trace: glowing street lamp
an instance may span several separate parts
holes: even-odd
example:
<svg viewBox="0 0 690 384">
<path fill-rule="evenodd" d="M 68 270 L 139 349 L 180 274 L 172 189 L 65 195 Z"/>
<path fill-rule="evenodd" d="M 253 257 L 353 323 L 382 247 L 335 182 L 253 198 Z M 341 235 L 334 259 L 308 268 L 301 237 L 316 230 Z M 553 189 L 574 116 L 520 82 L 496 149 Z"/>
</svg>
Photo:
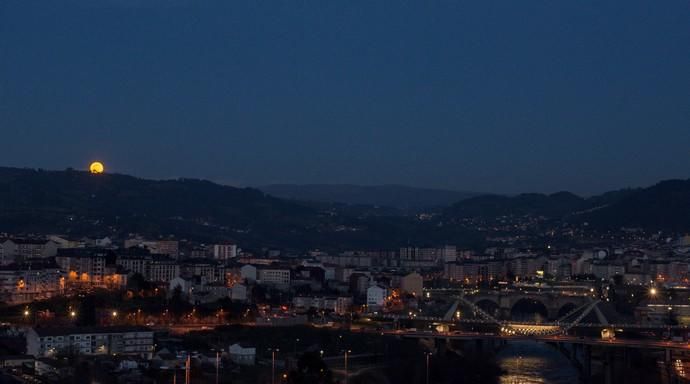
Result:
<svg viewBox="0 0 690 384">
<path fill-rule="evenodd" d="M 655 296 L 657 295 L 657 289 L 655 287 L 651 287 L 653 288 L 650 288 L 649 292 L 650 296 L 654 297 Z"/>
<path fill-rule="evenodd" d="M 426 371 L 425 369 L 426 377 L 426 384 L 429 384 L 429 368 L 430 356 L 433 354 L 430 352 L 425 352 L 426 358 Z"/>
<path fill-rule="evenodd" d="M 75 318 L 77 314 L 76 311 L 71 311 L 70 313 L 70 317 L 73 318 Z"/>
<path fill-rule="evenodd" d="M 272 359 L 272 366 L 271 383 L 274 384 L 275 384 L 275 363 L 276 353 L 280 351 L 278 348 L 270 348 L 267 350 L 271 351 Z"/>
<path fill-rule="evenodd" d="M 344 360 L 345 378 L 345 384 L 349 383 L 348 382 L 348 356 L 351 352 L 351 350 L 345 350 L 344 353 Z"/>
</svg>

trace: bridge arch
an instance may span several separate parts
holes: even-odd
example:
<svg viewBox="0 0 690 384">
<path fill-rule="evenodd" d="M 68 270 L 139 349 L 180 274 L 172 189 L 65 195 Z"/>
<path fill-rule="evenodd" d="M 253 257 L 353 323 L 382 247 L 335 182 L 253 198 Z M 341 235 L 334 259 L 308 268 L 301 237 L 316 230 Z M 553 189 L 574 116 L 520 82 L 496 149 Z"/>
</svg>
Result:
<svg viewBox="0 0 690 384">
<path fill-rule="evenodd" d="M 475 305 L 489 315 L 495 317 L 500 317 L 500 307 L 499 303 L 494 300 L 485 298 L 479 300 L 475 302 Z"/>
<path fill-rule="evenodd" d="M 512 321 L 529 322 L 534 322 L 541 323 L 547 321 L 549 314 L 547 305 L 539 299 L 525 297 L 519 299 L 512 304 L 510 311 L 510 317 Z"/>
</svg>

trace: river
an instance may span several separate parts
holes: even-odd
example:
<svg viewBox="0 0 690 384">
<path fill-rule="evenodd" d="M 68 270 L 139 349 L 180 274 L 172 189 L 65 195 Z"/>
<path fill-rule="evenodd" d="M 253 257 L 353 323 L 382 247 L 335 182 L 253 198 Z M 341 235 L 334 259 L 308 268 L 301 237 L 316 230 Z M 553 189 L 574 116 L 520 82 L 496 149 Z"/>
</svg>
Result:
<svg viewBox="0 0 690 384">
<path fill-rule="evenodd" d="M 578 372 L 562 354 L 547 345 L 535 342 L 525 341 L 511 342 L 497 355 L 497 362 L 505 372 L 500 379 L 500 384 L 578 384 Z"/>
</svg>

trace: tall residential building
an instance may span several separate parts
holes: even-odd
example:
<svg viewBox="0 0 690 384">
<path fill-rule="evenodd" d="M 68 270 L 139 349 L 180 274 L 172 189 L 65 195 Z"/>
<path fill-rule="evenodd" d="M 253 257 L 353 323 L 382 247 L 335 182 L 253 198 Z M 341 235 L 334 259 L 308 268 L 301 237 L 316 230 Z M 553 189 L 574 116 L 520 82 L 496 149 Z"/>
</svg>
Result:
<svg viewBox="0 0 690 384">
<path fill-rule="evenodd" d="M 20 304 L 29 303 L 35 300 L 42 300 L 63 294 L 65 285 L 63 276 L 60 270 L 54 266 L 38 266 L 34 265 L 32 268 L 24 267 L 4 267 L 0 268 L 0 302 L 4 302 L 10 304 Z"/>
<path fill-rule="evenodd" d="M 225 243 L 227 244 L 214 244 L 212 248 L 213 254 L 213 258 L 217 260 L 224 260 L 222 261 L 233 259 L 237 256 L 237 244 Z"/>
<path fill-rule="evenodd" d="M 146 250 L 140 249 L 132 248 L 121 254 L 117 255 L 116 262 L 117 265 L 132 273 L 137 273 L 142 275 L 146 280 L 156 282 L 169 282 L 180 275 L 180 267 L 177 261 L 163 255 L 151 255 Z"/>
</svg>

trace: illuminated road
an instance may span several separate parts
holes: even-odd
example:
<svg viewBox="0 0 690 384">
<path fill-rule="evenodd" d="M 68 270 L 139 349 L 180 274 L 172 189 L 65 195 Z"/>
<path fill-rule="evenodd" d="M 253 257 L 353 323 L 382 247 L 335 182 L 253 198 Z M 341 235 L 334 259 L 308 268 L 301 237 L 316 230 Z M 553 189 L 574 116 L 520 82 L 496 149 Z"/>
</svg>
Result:
<svg viewBox="0 0 690 384">
<path fill-rule="evenodd" d="M 457 332 L 449 332 L 445 333 L 433 332 L 411 332 L 399 331 L 388 331 L 378 332 L 384 334 L 410 338 L 437 338 L 455 340 L 468 340 L 489 339 L 504 340 L 508 341 L 513 340 L 530 340 L 546 342 L 558 342 L 597 346 L 615 346 L 646 349 L 669 349 L 686 351 L 690 351 L 690 345 L 686 342 L 678 342 L 662 340 L 650 340 L 612 339 L 606 340 L 599 338 L 562 335 L 544 336 L 512 335 L 508 335 L 489 333 Z"/>
</svg>

